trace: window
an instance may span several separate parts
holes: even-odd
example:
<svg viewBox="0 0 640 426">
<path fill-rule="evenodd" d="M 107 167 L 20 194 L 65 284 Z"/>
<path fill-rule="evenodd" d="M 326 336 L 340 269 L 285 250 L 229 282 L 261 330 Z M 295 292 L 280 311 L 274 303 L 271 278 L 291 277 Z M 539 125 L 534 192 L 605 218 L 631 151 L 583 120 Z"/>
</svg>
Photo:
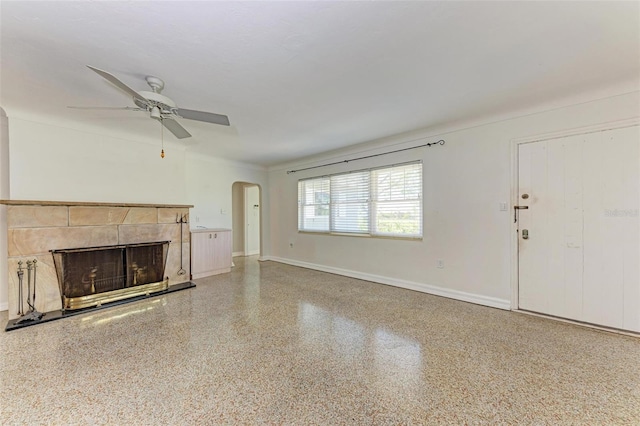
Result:
<svg viewBox="0 0 640 426">
<path fill-rule="evenodd" d="M 422 236 L 422 163 L 409 163 L 400 165 L 313 178 L 298 181 L 298 230 L 303 231 L 380 236 L 418 238 Z"/>
<path fill-rule="evenodd" d="M 315 178 L 298 182 L 298 200 L 299 220 L 298 229 L 308 231 L 328 231 L 329 227 L 329 178 Z"/>
<path fill-rule="evenodd" d="M 373 170 L 371 174 L 372 185 L 371 190 L 372 218 L 372 235 L 422 237 L 422 164 L 409 164 L 395 167 Z"/>
<path fill-rule="evenodd" d="M 367 234 L 370 232 L 369 215 L 369 201 L 370 173 L 367 171 L 345 174 L 330 176 L 330 193 L 331 231 L 341 233 L 352 233 Z"/>
</svg>

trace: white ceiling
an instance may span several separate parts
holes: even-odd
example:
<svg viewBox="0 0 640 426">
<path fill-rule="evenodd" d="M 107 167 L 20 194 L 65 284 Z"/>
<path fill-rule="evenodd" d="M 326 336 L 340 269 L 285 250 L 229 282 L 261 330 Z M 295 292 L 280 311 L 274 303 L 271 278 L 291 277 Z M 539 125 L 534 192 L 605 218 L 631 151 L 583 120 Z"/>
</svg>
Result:
<svg viewBox="0 0 640 426">
<path fill-rule="evenodd" d="M 110 128 L 125 129 L 136 138 L 159 133 L 158 123 L 139 112 L 70 110 L 67 105 L 132 106 L 128 97 L 84 66 L 88 64 L 109 71 L 137 90 L 148 90 L 143 76 L 155 75 L 165 80 L 165 93 L 181 107 L 228 114 L 231 128 L 185 120 L 180 121 L 195 137 L 179 141 L 191 150 L 234 160 L 269 165 L 402 132 L 494 114 L 500 114 L 624 81 L 640 82 L 640 3 L 636 2 L 126 2 L 0 2 L 1 58 L 0 104 L 10 116 L 26 112 Z"/>
</svg>

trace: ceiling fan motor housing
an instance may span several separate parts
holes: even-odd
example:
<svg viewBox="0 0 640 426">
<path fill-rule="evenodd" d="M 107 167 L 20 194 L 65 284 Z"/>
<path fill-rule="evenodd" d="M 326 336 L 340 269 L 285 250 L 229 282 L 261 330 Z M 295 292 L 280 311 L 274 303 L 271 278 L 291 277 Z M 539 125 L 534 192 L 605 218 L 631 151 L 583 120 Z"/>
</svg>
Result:
<svg viewBox="0 0 640 426">
<path fill-rule="evenodd" d="M 148 100 L 146 103 L 143 99 L 134 98 L 134 103 L 139 107 L 149 111 L 156 107 L 158 108 L 162 114 L 174 114 L 177 107 L 174 101 L 167 97 L 156 92 L 138 91 L 139 95 Z"/>
</svg>

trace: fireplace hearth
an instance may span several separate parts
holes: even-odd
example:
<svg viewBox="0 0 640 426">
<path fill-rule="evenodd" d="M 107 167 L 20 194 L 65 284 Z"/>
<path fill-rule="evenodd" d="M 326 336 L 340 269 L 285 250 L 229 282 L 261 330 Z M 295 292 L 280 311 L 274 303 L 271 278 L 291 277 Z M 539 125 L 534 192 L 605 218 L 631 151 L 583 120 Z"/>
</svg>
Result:
<svg viewBox="0 0 640 426">
<path fill-rule="evenodd" d="M 169 280 L 164 275 L 170 241 L 142 243 L 84 248 L 58 249 L 52 251 L 62 303 L 62 311 L 82 309 L 141 295 L 146 295 L 167 289 Z"/>
</svg>

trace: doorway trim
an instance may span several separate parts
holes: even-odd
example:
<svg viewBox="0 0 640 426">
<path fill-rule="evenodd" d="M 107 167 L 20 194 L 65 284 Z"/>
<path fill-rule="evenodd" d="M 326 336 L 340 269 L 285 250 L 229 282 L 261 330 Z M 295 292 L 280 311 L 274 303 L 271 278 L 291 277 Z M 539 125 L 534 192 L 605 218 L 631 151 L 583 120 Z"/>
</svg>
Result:
<svg viewBox="0 0 640 426">
<path fill-rule="evenodd" d="M 513 216 L 514 208 L 517 204 L 519 199 L 518 190 L 518 161 L 519 157 L 518 153 L 520 145 L 530 143 L 604 131 L 640 125 L 640 117 L 633 117 L 633 118 L 601 123 L 592 125 L 535 135 L 526 137 L 511 139 L 510 144 L 511 165 L 510 194 L 509 218 L 510 224 L 510 231 L 511 297 L 511 311 L 519 311 L 519 268 L 518 245 L 518 223 L 514 223 Z M 543 314 L 535 314 L 546 317 L 551 317 Z M 575 323 L 584 324 L 579 322 Z"/>
</svg>

